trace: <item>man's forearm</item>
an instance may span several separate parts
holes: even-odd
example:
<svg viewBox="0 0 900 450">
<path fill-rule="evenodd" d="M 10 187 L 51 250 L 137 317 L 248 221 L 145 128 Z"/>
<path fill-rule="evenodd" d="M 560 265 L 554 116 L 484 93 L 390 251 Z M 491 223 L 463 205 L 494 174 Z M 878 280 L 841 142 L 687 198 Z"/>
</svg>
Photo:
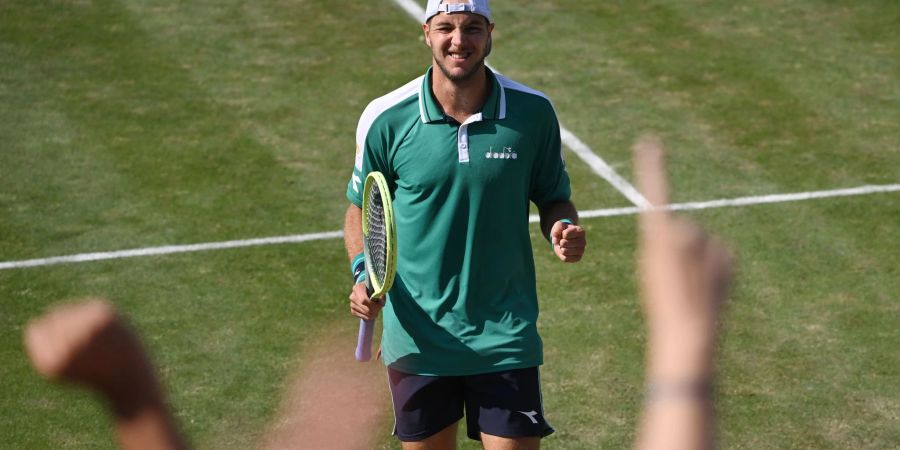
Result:
<svg viewBox="0 0 900 450">
<path fill-rule="evenodd" d="M 361 231 L 362 209 L 351 203 L 345 214 L 344 231 L 344 240 L 349 260 L 352 261 L 359 253 L 363 251 L 363 244 Z"/>
<path fill-rule="evenodd" d="M 563 201 L 549 204 L 539 209 L 540 221 L 541 228 L 544 237 L 549 236 L 553 224 L 562 219 L 568 219 L 577 225 L 578 221 L 578 214 L 575 205 L 570 201 Z"/>
</svg>

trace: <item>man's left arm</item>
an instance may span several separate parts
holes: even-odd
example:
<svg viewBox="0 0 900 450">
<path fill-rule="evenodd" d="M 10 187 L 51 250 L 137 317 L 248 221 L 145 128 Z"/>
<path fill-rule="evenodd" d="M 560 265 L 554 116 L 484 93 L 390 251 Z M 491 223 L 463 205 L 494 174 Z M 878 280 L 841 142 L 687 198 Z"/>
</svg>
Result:
<svg viewBox="0 0 900 450">
<path fill-rule="evenodd" d="M 550 240 L 555 254 L 564 262 L 579 262 L 585 252 L 586 242 L 585 230 L 578 223 L 578 211 L 570 200 L 549 203 L 539 208 L 540 222 L 544 236 L 548 236 Z"/>
</svg>

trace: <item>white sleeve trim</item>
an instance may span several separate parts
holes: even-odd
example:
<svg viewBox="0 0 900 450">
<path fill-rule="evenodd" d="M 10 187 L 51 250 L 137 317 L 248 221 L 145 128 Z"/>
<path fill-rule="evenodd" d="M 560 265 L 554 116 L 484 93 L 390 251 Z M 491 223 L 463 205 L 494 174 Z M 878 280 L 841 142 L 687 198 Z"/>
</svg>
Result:
<svg viewBox="0 0 900 450">
<path fill-rule="evenodd" d="M 379 116 L 392 107 L 404 100 L 419 93 L 419 87 L 424 77 L 424 75 L 411 81 L 399 88 L 383 96 L 376 99 L 369 103 L 363 112 L 359 120 L 356 132 L 356 158 L 355 165 L 358 170 L 362 170 L 363 157 L 366 139 L 372 125 Z"/>
</svg>

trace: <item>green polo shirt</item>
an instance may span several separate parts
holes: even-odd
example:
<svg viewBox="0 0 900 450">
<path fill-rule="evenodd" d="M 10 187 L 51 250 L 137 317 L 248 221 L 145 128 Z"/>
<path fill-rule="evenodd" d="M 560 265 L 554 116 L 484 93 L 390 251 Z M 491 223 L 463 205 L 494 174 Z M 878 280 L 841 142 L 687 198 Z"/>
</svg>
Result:
<svg viewBox="0 0 900 450">
<path fill-rule="evenodd" d="M 403 372 L 426 375 L 467 375 L 536 366 L 543 363 L 542 343 L 537 332 L 538 307 L 534 264 L 528 227 L 529 201 L 539 206 L 570 199 L 570 187 L 561 152 L 559 124 L 551 103 L 543 94 L 489 71 L 491 91 L 482 111 L 461 124 L 446 117 L 431 94 L 431 68 L 426 74 L 368 105 L 358 125 L 356 166 L 347 189 L 348 200 L 361 207 L 362 180 L 373 169 L 384 173 L 392 190 L 398 240 L 397 274 L 383 312 L 382 356 L 386 365 Z"/>
</svg>

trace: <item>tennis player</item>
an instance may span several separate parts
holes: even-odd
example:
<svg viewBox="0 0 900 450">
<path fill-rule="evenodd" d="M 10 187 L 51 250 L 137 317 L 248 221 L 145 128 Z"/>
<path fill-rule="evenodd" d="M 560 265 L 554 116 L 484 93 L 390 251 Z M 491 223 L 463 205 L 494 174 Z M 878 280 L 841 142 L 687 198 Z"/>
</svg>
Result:
<svg viewBox="0 0 900 450">
<path fill-rule="evenodd" d="M 351 204 L 346 212 L 345 241 L 356 283 L 349 298 L 352 315 L 372 320 L 383 310 L 382 358 L 387 367 L 396 418 L 395 432 L 405 448 L 455 449 L 458 420 L 466 416 L 468 437 L 481 441 L 486 449 L 512 448 L 536 449 L 541 439 L 554 431 L 544 416 L 538 367 L 543 363 L 542 343 L 537 331 L 538 308 L 534 265 L 528 222 L 530 201 L 537 205 L 542 230 L 560 261 L 579 262 L 585 250 L 585 234 L 570 196 L 570 184 L 561 153 L 559 122 L 547 96 L 491 71 L 484 63 L 491 50 L 494 25 L 488 0 L 451 1 L 430 0 L 421 26 L 433 60 L 425 74 L 369 104 L 358 121 L 356 164 L 346 192 Z M 385 175 L 392 192 L 398 242 L 397 274 L 387 299 L 369 299 L 365 291 L 360 228 L 362 180 L 375 169 Z"/>
</svg>

